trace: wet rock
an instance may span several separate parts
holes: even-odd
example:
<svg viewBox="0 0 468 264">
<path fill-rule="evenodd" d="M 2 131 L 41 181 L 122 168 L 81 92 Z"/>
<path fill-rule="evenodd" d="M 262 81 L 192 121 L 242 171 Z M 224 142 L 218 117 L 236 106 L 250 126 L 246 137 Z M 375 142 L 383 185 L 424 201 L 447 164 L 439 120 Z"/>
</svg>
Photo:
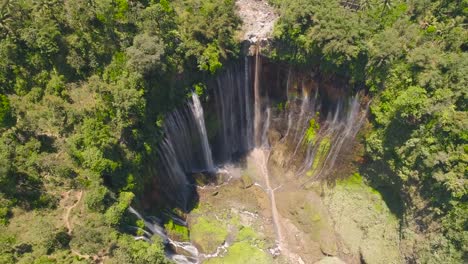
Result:
<svg viewBox="0 0 468 264">
<path fill-rule="evenodd" d="M 277 247 L 273 248 L 268 249 L 269 253 L 274 257 L 276 257 L 280 255 L 281 254 L 281 250 Z"/>
<path fill-rule="evenodd" d="M 254 185 L 254 182 L 251 177 L 247 174 L 244 174 L 241 176 L 241 180 L 243 188 L 245 189 L 249 188 Z"/>
<path fill-rule="evenodd" d="M 218 185 L 226 182 L 229 181 L 229 180 L 231 176 L 229 173 L 223 172 L 218 172 L 216 175 L 216 181 L 215 181 Z"/>
<path fill-rule="evenodd" d="M 345 262 L 337 257 L 326 257 L 314 263 L 315 264 L 345 264 Z"/>
<path fill-rule="evenodd" d="M 282 137 L 281 133 L 277 130 L 273 129 L 270 129 L 268 132 L 268 141 L 269 141 L 271 145 L 273 145 L 280 141 L 281 137 Z"/>
<path fill-rule="evenodd" d="M 301 253 L 304 254 L 303 259 L 310 259 L 322 254 L 329 256 L 334 256 L 338 254 L 337 240 L 329 217 L 326 208 L 322 205 L 320 197 L 316 194 L 312 192 L 300 191 L 290 191 L 286 192 L 277 192 L 277 204 L 280 214 L 288 218 L 291 222 L 301 233 L 301 237 L 303 241 L 300 242 L 300 246 L 307 242 L 308 246 L 307 251 Z M 291 242 L 289 245 L 292 246 Z"/>
<path fill-rule="evenodd" d="M 324 255 L 331 256 L 336 256 L 337 254 L 337 248 L 336 244 L 334 240 L 329 238 L 322 238 L 322 239 L 320 242 L 320 248 Z"/>
<path fill-rule="evenodd" d="M 191 176 L 197 186 L 205 186 L 216 182 L 217 178 L 215 174 L 207 172 L 199 172 L 191 174 Z"/>
<path fill-rule="evenodd" d="M 191 257 L 192 256 L 192 252 L 191 252 L 187 249 L 183 247 L 173 246 L 175 245 L 169 244 L 171 245 L 171 249 L 177 254 L 182 255 L 187 257 Z"/>
</svg>

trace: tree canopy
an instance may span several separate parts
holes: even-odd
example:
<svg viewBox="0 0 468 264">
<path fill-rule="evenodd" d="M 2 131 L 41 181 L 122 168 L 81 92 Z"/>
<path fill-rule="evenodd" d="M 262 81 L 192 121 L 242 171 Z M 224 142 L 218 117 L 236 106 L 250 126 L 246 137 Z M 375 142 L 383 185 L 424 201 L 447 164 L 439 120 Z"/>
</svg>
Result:
<svg viewBox="0 0 468 264">
<path fill-rule="evenodd" d="M 373 97 L 371 108 L 371 128 L 366 136 L 366 154 L 368 161 L 363 173 L 372 183 L 381 188 L 391 188 L 404 202 L 405 211 L 402 217 L 402 232 L 403 242 L 409 245 L 407 260 L 422 263 L 461 263 L 466 256 L 468 240 L 467 224 L 468 154 L 467 74 L 468 70 L 467 40 L 468 32 L 466 28 L 468 1 L 377 1 L 313 1 L 297 0 L 291 1 L 271 0 L 281 14 L 274 33 L 275 47 L 271 53 L 272 57 L 296 64 L 317 67 L 322 71 L 348 78 L 356 90 L 367 89 Z"/>
<path fill-rule="evenodd" d="M 98 255 L 107 250 L 111 261 L 118 263 L 166 263 L 163 248 L 160 243 L 149 245 L 121 232 L 123 226 L 136 225 L 125 213 L 133 198 L 150 179 L 147 167 L 151 167 L 156 146 L 161 131 L 158 123 L 164 113 L 183 101 L 191 85 L 200 82 L 200 77 L 216 73 L 225 62 L 238 55 L 239 45 L 233 34 L 239 28 L 240 20 L 234 12 L 234 2 L 221 0 L 199 1 L 177 1 L 79 0 L 73 1 L 33 0 L 7 1 L 0 4 L 0 158 L 0 222 L 7 227 L 0 233 L 1 263 L 31 263 L 32 259 L 69 263 L 71 258 L 64 258 L 73 249 L 83 254 Z M 12 216 L 30 214 L 32 208 L 50 216 L 62 206 L 58 201 L 70 190 L 84 190 L 85 214 L 64 246 L 47 245 L 47 250 L 41 250 L 45 241 L 34 242 L 13 232 L 8 224 Z M 53 237 L 64 232 L 48 226 L 44 239 Z M 177 86 L 173 81 L 181 75 L 185 76 L 186 83 Z M 42 235 L 31 229 L 30 237 Z"/>
</svg>

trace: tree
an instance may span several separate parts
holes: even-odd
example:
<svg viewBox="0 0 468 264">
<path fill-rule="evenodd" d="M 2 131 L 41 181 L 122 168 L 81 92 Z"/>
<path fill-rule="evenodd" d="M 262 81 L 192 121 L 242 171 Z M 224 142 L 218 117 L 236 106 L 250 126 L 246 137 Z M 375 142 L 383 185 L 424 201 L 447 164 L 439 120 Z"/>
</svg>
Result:
<svg viewBox="0 0 468 264">
<path fill-rule="evenodd" d="M 4 128 L 7 127 L 12 124 L 13 118 L 12 119 L 11 107 L 8 99 L 9 98 L 2 94 L 0 94 L 0 128 Z"/>
<path fill-rule="evenodd" d="M 164 44 L 158 36 L 145 33 L 138 35 L 134 38 L 133 46 L 129 47 L 126 52 L 127 53 L 128 61 L 129 66 L 136 71 L 142 74 L 146 74 L 156 69 L 164 72 L 164 66 L 161 62 L 162 57 L 164 54 Z"/>
</svg>

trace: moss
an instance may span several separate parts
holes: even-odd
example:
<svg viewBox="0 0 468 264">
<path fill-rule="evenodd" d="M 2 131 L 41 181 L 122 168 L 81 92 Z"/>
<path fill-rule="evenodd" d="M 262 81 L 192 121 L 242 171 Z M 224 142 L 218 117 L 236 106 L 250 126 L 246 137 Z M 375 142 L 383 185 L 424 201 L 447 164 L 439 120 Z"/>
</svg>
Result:
<svg viewBox="0 0 468 264">
<path fill-rule="evenodd" d="M 230 216 L 229 220 L 229 224 L 236 227 L 241 227 L 241 220 L 238 214 L 234 214 Z"/>
<path fill-rule="evenodd" d="M 228 253 L 223 257 L 209 259 L 203 263 L 208 264 L 236 264 L 240 263 L 247 264 L 265 264 L 272 263 L 272 259 L 270 255 L 259 249 L 251 245 L 247 242 L 236 242 L 232 246 L 228 248 Z"/>
<path fill-rule="evenodd" d="M 322 165 L 330 149 L 331 145 L 330 138 L 328 137 L 324 137 L 320 142 L 317 150 L 315 154 L 313 163 L 311 169 L 307 172 L 307 176 L 311 177 L 312 176 L 316 173 L 318 168 Z"/>
<path fill-rule="evenodd" d="M 307 130 L 306 129 L 305 139 L 307 144 L 315 143 L 316 136 L 318 131 L 319 131 L 320 127 L 319 123 L 313 118 L 309 120 L 309 126 Z"/>
<path fill-rule="evenodd" d="M 243 188 L 246 188 L 244 189 L 251 187 L 254 183 L 254 182 L 250 176 L 248 174 L 244 173 L 241 177 L 242 185 L 243 183 Z"/>
<path fill-rule="evenodd" d="M 165 228 L 169 236 L 170 237 L 178 241 L 189 241 L 189 231 L 187 227 L 185 226 L 179 225 L 175 223 L 174 222 L 171 218 L 168 223 L 165 224 Z"/>
<path fill-rule="evenodd" d="M 228 234 L 227 230 L 222 223 L 217 220 L 211 219 L 207 219 L 203 217 L 199 217 L 196 222 L 191 228 L 191 239 L 194 244 L 199 248 L 201 252 L 206 253 L 211 253 L 215 251 L 217 247 L 221 245 L 225 240 Z"/>
<path fill-rule="evenodd" d="M 257 238 L 258 236 L 256 232 L 250 227 L 241 227 L 241 228 L 238 233 L 236 239 L 236 241 L 253 240 Z"/>
<path fill-rule="evenodd" d="M 363 180 L 362 176 L 358 173 L 354 173 L 349 177 L 338 181 L 337 184 L 343 186 L 359 186 L 363 185 Z"/>
<path fill-rule="evenodd" d="M 338 181 L 336 185 L 344 187 L 353 191 L 369 197 L 376 210 L 379 212 L 383 212 L 385 207 L 383 200 L 382 195 L 379 191 L 365 184 L 363 177 L 359 173 L 355 172 L 349 177 Z"/>
<path fill-rule="evenodd" d="M 214 180 L 212 176 L 207 174 L 208 173 L 203 173 L 199 172 L 201 173 L 195 173 L 190 176 L 192 176 L 194 180 L 196 185 L 199 186 L 204 186 L 210 184 Z"/>
</svg>

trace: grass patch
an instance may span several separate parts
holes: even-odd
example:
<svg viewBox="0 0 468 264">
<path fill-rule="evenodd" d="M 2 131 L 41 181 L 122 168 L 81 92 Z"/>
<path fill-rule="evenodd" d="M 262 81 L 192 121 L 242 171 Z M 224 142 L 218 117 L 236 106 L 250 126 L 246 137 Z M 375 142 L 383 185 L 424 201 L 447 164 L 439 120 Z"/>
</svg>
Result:
<svg viewBox="0 0 468 264">
<path fill-rule="evenodd" d="M 353 173 L 351 176 L 344 179 L 340 180 L 337 181 L 337 185 L 346 186 L 355 186 L 355 187 L 363 185 L 363 177 L 358 173 Z"/>
<path fill-rule="evenodd" d="M 207 264 L 240 264 L 238 263 L 247 264 L 267 264 L 272 263 L 272 258 L 268 254 L 244 241 L 245 242 L 239 242 L 235 243 L 229 248 L 227 253 L 224 257 L 209 259 L 203 263 Z"/>
<path fill-rule="evenodd" d="M 191 228 L 191 239 L 194 244 L 204 253 L 211 253 L 215 251 L 217 247 L 223 243 L 227 237 L 228 233 L 225 227 L 222 223 L 217 220 L 199 217 L 196 222 Z"/>
<path fill-rule="evenodd" d="M 187 227 L 185 226 L 179 225 L 175 223 L 174 222 L 171 218 L 165 225 L 165 228 L 169 236 L 170 237 L 178 241 L 188 241 L 190 240 L 189 235 L 189 231 Z"/>
<path fill-rule="evenodd" d="M 383 199 L 382 195 L 378 190 L 371 187 L 365 184 L 364 179 L 360 174 L 356 172 L 346 179 L 338 180 L 336 185 L 340 186 L 353 189 L 355 191 L 360 192 L 364 195 L 367 195 L 370 199 L 375 208 L 379 213 L 384 211 Z"/>
<path fill-rule="evenodd" d="M 258 236 L 256 232 L 251 227 L 247 227 L 243 226 L 245 227 L 241 227 L 237 235 L 236 240 L 236 241 L 240 241 L 251 240 L 257 239 Z"/>
</svg>

